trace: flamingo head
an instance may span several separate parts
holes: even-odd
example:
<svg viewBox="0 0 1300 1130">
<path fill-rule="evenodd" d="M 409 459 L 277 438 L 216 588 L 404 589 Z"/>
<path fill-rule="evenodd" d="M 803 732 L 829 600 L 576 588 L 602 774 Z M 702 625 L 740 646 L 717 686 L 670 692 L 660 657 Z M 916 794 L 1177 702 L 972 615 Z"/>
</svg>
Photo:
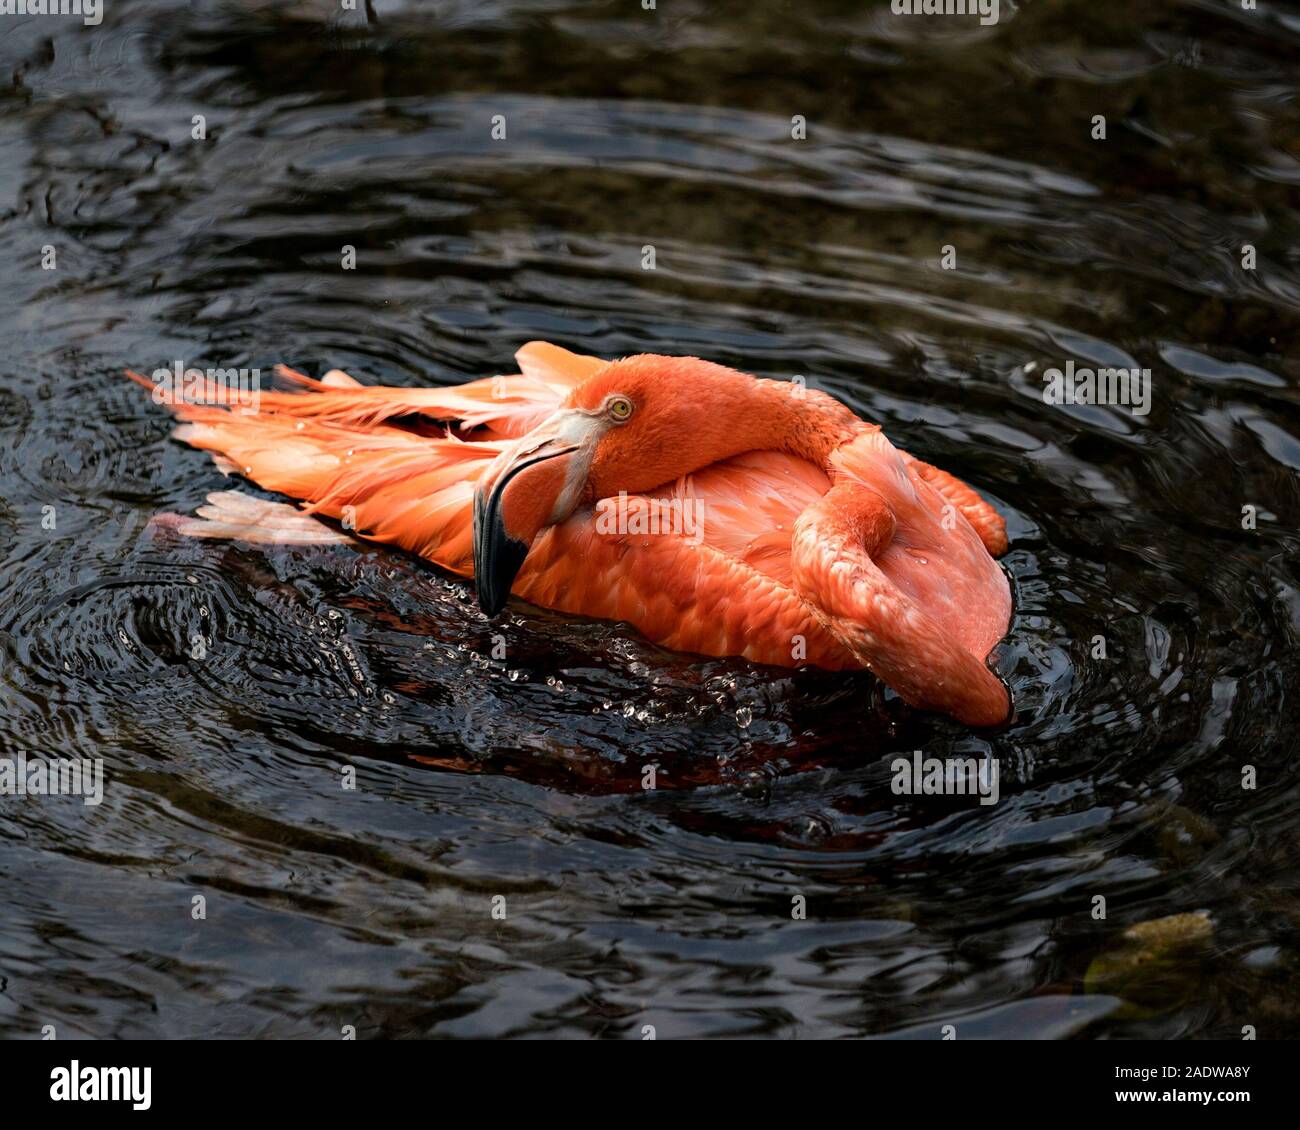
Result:
<svg viewBox="0 0 1300 1130">
<path fill-rule="evenodd" d="M 766 381 L 697 358 L 638 355 L 607 364 L 571 392 L 560 409 L 495 459 L 477 484 L 474 509 L 474 570 L 480 605 L 489 616 L 501 611 L 535 536 L 544 528 L 565 521 L 579 505 L 615 495 L 649 490 L 710 464 L 750 450 L 784 445 L 781 401 L 789 401 L 787 385 Z"/>
</svg>

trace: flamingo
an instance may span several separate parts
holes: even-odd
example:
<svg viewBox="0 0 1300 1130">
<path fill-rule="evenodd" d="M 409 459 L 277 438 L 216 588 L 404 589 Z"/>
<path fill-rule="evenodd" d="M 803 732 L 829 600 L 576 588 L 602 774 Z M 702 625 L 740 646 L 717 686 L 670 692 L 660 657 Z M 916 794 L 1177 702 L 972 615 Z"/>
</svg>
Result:
<svg viewBox="0 0 1300 1130">
<path fill-rule="evenodd" d="M 436 388 L 365 386 L 336 369 L 317 380 L 281 365 L 275 371 L 289 388 L 262 392 L 256 413 L 229 411 L 215 394 L 174 399 L 178 439 L 212 453 L 220 467 L 301 504 L 259 501 L 233 491 L 215 492 L 195 518 L 178 520 L 180 533 L 261 542 L 327 541 L 358 537 L 401 547 L 475 583 L 482 612 L 494 618 L 512 595 L 532 604 L 590 618 L 627 622 L 649 639 L 672 650 L 787 667 L 870 670 L 908 703 L 980 728 L 1001 725 L 1011 714 L 1010 694 L 985 661 L 1009 627 L 1011 600 L 1007 578 L 994 559 L 1008 548 L 1004 521 L 968 484 L 904 452 L 838 400 L 798 383 L 762 379 L 697 358 L 645 354 L 607 361 L 533 341 L 516 352 L 519 374 Z M 159 393 L 150 379 L 129 370 L 130 377 Z M 317 517 L 342 521 L 345 534 Z M 648 510 L 672 521 L 646 522 Z"/>
</svg>

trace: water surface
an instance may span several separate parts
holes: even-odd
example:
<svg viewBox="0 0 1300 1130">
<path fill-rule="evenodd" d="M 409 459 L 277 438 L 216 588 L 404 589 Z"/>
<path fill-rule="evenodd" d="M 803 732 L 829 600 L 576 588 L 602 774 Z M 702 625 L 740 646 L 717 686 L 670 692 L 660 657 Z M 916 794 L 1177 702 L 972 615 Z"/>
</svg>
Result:
<svg viewBox="0 0 1300 1130">
<path fill-rule="evenodd" d="M 0 800 L 0 1034 L 10 1037 L 333 1037 L 640 1036 L 919 1037 L 1185 1037 L 1299 1035 L 1297 705 L 1300 326 L 1300 9 L 1276 3 L 1250 15 L 1228 0 L 1003 5 L 999 24 L 891 16 L 885 3 L 634 2 L 375 2 L 372 20 L 323 3 L 108 1 L 103 24 L 0 16 L 0 750 L 105 759 L 109 786 L 97 809 L 68 798 Z M 451 383 L 510 370 L 513 349 L 535 337 L 598 356 L 677 351 L 833 391 L 909 450 L 972 481 L 1008 518 L 1017 615 L 996 664 L 1017 698 L 1018 723 L 994 736 L 906 710 L 867 676 L 777 671 L 662 652 L 625 630 L 513 605 L 503 627 L 479 616 L 470 586 L 380 547 L 266 549 L 159 537 L 149 520 L 230 485 L 120 373 L 169 365 L 341 367 L 369 383 Z M 911 750 L 999 759 L 999 804 L 894 796 L 888 761 Z M 1150 367 L 1152 409 L 1044 404 L 1042 370 L 1067 362 Z M 1123 938 L 1133 925 L 1197 912 L 1144 943 Z M 641 790 L 644 764 L 657 764 L 659 789 Z"/>
</svg>

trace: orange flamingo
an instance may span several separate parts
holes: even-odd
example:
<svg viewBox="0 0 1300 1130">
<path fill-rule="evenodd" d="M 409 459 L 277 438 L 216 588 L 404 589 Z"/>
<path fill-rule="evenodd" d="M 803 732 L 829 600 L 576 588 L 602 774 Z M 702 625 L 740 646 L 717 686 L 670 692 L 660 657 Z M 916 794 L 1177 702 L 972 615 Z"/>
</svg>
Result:
<svg viewBox="0 0 1300 1130">
<path fill-rule="evenodd" d="M 520 374 L 443 388 L 365 387 L 337 369 L 318 381 L 281 366 L 276 371 L 294 390 L 263 392 L 254 415 L 188 399 L 172 405 L 182 422 L 176 437 L 213 453 L 221 467 L 304 503 L 302 510 L 222 491 L 179 529 L 186 534 L 264 541 L 340 540 L 344 535 L 303 514 L 334 518 L 360 537 L 400 546 L 475 582 L 484 613 L 497 615 L 511 593 L 533 604 L 590 617 L 628 622 L 653 641 L 672 649 L 776 665 L 871 670 L 906 701 L 976 726 L 998 725 L 1010 716 L 1009 694 L 984 661 L 1009 628 L 1009 583 L 993 558 L 1008 547 L 1004 523 L 964 482 L 895 448 L 880 431 L 828 395 L 791 383 L 760 379 L 695 358 L 642 355 L 606 362 L 535 341 L 517 352 Z"/>
</svg>

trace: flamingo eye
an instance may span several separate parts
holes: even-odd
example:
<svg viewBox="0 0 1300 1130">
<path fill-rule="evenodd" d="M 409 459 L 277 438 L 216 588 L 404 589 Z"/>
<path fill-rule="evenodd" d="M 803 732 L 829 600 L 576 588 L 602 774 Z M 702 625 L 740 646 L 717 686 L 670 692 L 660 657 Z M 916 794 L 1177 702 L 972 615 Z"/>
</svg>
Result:
<svg viewBox="0 0 1300 1130">
<path fill-rule="evenodd" d="M 634 406 L 631 400 L 625 396 L 618 395 L 611 398 L 606 405 L 606 411 L 612 420 L 619 423 L 626 422 L 633 414 Z"/>
</svg>

